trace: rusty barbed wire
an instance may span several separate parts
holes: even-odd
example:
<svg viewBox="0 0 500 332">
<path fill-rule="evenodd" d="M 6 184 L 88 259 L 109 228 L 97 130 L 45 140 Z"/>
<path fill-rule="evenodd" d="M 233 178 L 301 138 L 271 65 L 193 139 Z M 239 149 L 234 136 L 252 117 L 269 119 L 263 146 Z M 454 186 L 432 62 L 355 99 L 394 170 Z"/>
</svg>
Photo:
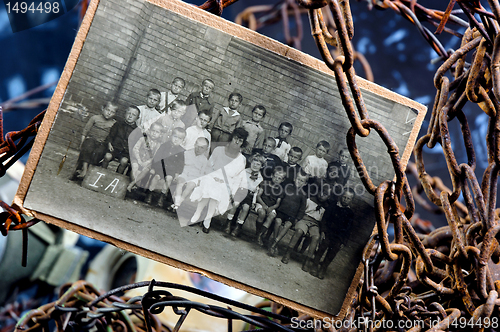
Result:
<svg viewBox="0 0 500 332">
<path fill-rule="evenodd" d="M 370 119 L 357 84 L 353 65 L 356 55 L 351 44 L 354 29 L 348 0 L 298 0 L 299 5 L 306 9 L 310 20 L 311 32 L 325 62 L 335 73 L 343 104 L 352 127 L 349 133 L 348 147 L 356 165 L 363 164 L 356 147 L 356 139 L 362 140 L 372 129 L 376 130 L 386 143 L 397 177 L 397 181 L 386 180 L 377 186 L 359 166 L 365 188 L 374 195 L 378 234 L 371 239 L 363 254 L 364 277 L 344 320 L 343 326 L 365 317 L 376 320 L 410 323 L 409 331 L 463 330 L 464 326 L 456 323 L 466 321 L 466 326 L 477 331 L 484 331 L 486 319 L 498 318 L 500 281 L 493 279 L 492 267 L 500 258 L 500 248 L 497 238 L 500 228 L 499 220 L 500 209 L 496 209 L 498 173 L 500 169 L 500 8 L 498 0 L 488 0 L 491 12 L 484 8 L 479 1 L 462 1 L 450 0 L 445 11 L 425 8 L 415 0 L 370 0 L 369 4 L 380 9 L 391 9 L 414 24 L 443 62 L 436 73 L 434 82 L 437 92 L 427 133 L 419 139 L 415 147 L 415 164 L 410 163 L 406 171 L 418 178 L 418 185 L 410 189 L 406 173 L 400 162 L 398 149 L 381 123 Z M 31 312 L 18 323 L 18 330 L 31 330 L 52 318 L 64 323 L 70 321 L 84 327 L 106 323 L 126 331 L 129 321 L 119 321 L 120 316 L 105 312 L 112 304 L 119 309 L 122 304 L 116 305 L 106 299 L 113 294 L 101 294 L 84 285 L 75 285 L 78 291 L 62 297 L 58 302 Z M 475 154 L 466 116 L 462 110 L 466 104 L 475 104 L 490 117 L 486 140 L 489 164 L 480 181 L 476 174 Z M 280 7 L 256 7 L 241 15 L 241 20 L 256 28 L 305 10 L 290 7 L 288 1 L 282 1 Z M 170 297 L 166 303 L 155 302 L 147 308 L 136 305 L 137 299 L 127 304 L 127 308 L 143 319 L 141 329 L 149 329 L 156 322 L 155 331 L 164 329 L 158 321 L 147 321 L 152 307 L 172 305 L 177 308 L 197 308 L 211 314 L 225 315 L 229 312 L 202 307 Z M 441 144 L 450 174 L 452 189 L 447 188 L 441 179 L 426 173 L 422 150 L 425 146 L 432 149 Z M 413 227 L 415 200 L 427 209 L 445 214 L 448 225 L 437 229 L 428 234 L 418 234 Z M 460 126 L 467 155 L 467 163 L 458 163 L 451 147 L 449 123 L 456 120 Z M 447 51 L 424 23 L 430 24 L 436 28 L 436 33 L 445 32 L 463 39 L 460 49 Z M 208 1 L 203 9 L 220 14 L 223 7 L 235 1 Z M 387 233 L 391 224 L 394 229 L 395 239 L 391 244 Z M 91 317 L 89 308 L 99 307 L 105 309 Z M 252 325 L 257 326 L 264 321 L 253 317 Z M 450 25 L 466 29 L 464 33 L 451 29 Z M 266 13 L 265 19 L 256 19 L 256 13 Z M 337 47 L 337 53 L 330 51 L 327 44 Z M 374 326 L 366 323 L 365 328 L 372 331 Z M 286 328 L 277 323 L 270 328 Z M 304 315 L 298 318 L 306 320 L 312 318 Z M 65 314 L 61 303 L 69 308 Z M 440 322 L 433 326 L 432 319 Z M 78 298 L 70 297 L 78 292 Z M 181 317 L 186 311 L 179 310 Z"/>
<path fill-rule="evenodd" d="M 154 280 L 141 282 L 117 288 L 108 292 L 99 291 L 90 284 L 84 281 L 78 281 L 71 285 L 62 286 L 58 300 L 44 305 L 23 315 L 18 321 L 15 331 L 25 331 L 46 330 L 50 321 L 54 321 L 58 330 L 63 331 L 70 329 L 74 331 L 95 329 L 99 330 L 138 331 L 158 332 L 165 331 L 179 331 L 190 311 L 197 311 L 211 316 L 228 320 L 228 329 L 232 330 L 232 320 L 241 320 L 254 327 L 258 327 L 262 331 L 309 331 L 305 329 L 291 327 L 292 318 L 278 313 L 283 308 L 271 303 L 272 311 L 262 310 L 263 305 L 256 307 L 237 302 L 196 288 L 165 282 L 158 282 Z M 205 297 L 222 303 L 229 306 L 228 308 L 191 301 L 187 299 L 173 295 L 169 290 L 180 290 Z M 156 316 L 170 307 L 179 317 L 174 327 L 170 327 L 162 323 Z M 126 296 L 119 297 L 114 294 L 142 287 L 149 287 L 144 295 L 131 298 Z M 244 314 L 231 309 L 233 307 L 249 312 Z"/>
</svg>

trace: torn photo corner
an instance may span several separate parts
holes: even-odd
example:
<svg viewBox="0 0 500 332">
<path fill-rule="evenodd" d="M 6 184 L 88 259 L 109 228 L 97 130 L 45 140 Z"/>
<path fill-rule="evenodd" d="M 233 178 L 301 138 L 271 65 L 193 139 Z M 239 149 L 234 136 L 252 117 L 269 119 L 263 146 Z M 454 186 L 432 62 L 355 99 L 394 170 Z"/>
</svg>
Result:
<svg viewBox="0 0 500 332">
<path fill-rule="evenodd" d="M 34 145 L 15 201 L 18 206 L 40 219 L 177 267 L 201 273 L 211 278 L 313 315 L 343 317 L 359 282 L 362 271 L 361 254 L 375 226 L 373 196 L 366 191 L 346 149 L 346 136 L 350 127 L 333 74 L 321 61 L 259 34 L 176 0 L 99 0 L 91 3 Z M 370 118 L 382 122 L 398 147 L 402 164 L 406 166 L 426 111 L 426 107 L 358 77 L 358 81 Z M 357 138 L 356 143 L 371 178 L 376 185 L 395 176 L 386 146 L 373 130 L 367 138 Z"/>
</svg>

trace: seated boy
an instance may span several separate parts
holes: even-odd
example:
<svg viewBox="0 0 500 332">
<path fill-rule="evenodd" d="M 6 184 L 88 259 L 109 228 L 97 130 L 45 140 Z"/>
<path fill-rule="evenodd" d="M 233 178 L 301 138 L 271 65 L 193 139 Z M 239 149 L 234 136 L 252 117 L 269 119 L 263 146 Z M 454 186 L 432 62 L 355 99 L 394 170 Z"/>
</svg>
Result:
<svg viewBox="0 0 500 332">
<path fill-rule="evenodd" d="M 86 175 L 89 165 L 97 165 L 102 159 L 105 154 L 107 148 L 104 143 L 109 134 L 110 130 L 115 123 L 114 117 L 118 108 L 116 104 L 112 102 L 108 102 L 101 108 L 101 114 L 93 115 L 88 121 L 83 129 L 82 134 L 80 148 L 80 152 L 77 163 L 77 167 L 72 179 L 83 179 Z"/>
<path fill-rule="evenodd" d="M 136 122 L 140 114 L 139 109 L 135 106 L 130 106 L 125 113 L 124 121 L 118 121 L 112 126 L 109 134 L 105 142 L 107 147 L 107 151 L 101 164 L 102 168 L 108 168 L 109 162 L 114 159 L 118 160 L 120 164 L 117 169 L 117 173 L 123 174 L 128 165 L 130 158 L 129 151 L 128 138 L 135 128 L 137 128 Z"/>
<path fill-rule="evenodd" d="M 264 140 L 262 149 L 254 149 L 252 153 L 258 153 L 265 157 L 266 161 L 261 173 L 265 181 L 266 180 L 270 180 L 272 176 L 275 167 L 280 166 L 281 168 L 282 164 L 281 159 L 271 152 L 275 149 L 276 143 L 273 137 L 269 137 Z"/>
<path fill-rule="evenodd" d="M 274 222 L 274 234 L 275 238 L 271 241 L 271 245 L 269 249 L 269 255 L 274 257 L 278 255 L 277 245 L 286 234 L 291 227 L 304 217 L 306 206 L 307 197 L 305 192 L 303 191 L 303 187 L 307 184 L 308 176 L 305 172 L 301 171 L 296 177 L 294 183 L 287 183 L 284 187 L 285 195 L 280 205 L 277 209 L 277 215 Z"/>
<path fill-rule="evenodd" d="M 258 213 L 257 224 L 257 242 L 260 246 L 264 245 L 262 237 L 267 231 L 276 216 L 276 211 L 285 195 L 283 188 L 281 187 L 281 183 L 284 181 L 285 175 L 283 168 L 279 166 L 273 169 L 274 170 L 270 180 L 265 180 L 259 184 L 258 189 L 255 207 L 255 211 Z"/>
<path fill-rule="evenodd" d="M 288 245 L 285 254 L 282 259 L 283 264 L 288 264 L 290 257 L 292 251 L 299 242 L 303 236 L 309 235 L 311 239 L 305 259 L 302 266 L 302 269 L 307 272 L 307 265 L 310 260 L 311 259 L 318 244 L 320 237 L 319 223 L 325 210 L 322 206 L 319 205 L 309 198 L 308 197 L 304 216 L 295 226 L 295 232 Z"/>
<path fill-rule="evenodd" d="M 166 193 L 172 182 L 182 172 L 184 164 L 184 150 L 181 145 L 186 137 L 186 131 L 182 128 L 178 127 L 173 129 L 172 134 L 168 142 L 162 144 L 154 156 L 152 165 L 153 175 L 145 201 L 148 205 L 152 203 L 152 192 L 160 187 L 161 191 L 160 197 L 157 203 L 158 207 L 163 207 L 166 197 Z"/>
<path fill-rule="evenodd" d="M 340 249 L 343 247 L 349 238 L 354 217 L 354 213 L 350 207 L 350 204 L 355 195 L 354 191 L 350 188 L 345 188 L 345 189 L 339 201 L 335 204 L 329 204 L 324 213 L 321 223 L 321 231 L 325 233 L 325 238 L 321 241 L 318 249 L 315 255 L 312 268 L 310 274 L 323 280 L 328 267 L 335 257 Z M 326 250 L 327 253 L 322 263 L 320 261 Z"/>
<path fill-rule="evenodd" d="M 161 144 L 162 128 L 160 124 L 154 122 L 146 132 L 135 144 L 131 152 L 132 181 L 130 183 L 127 187 L 127 191 L 131 191 L 135 184 L 139 184 L 142 179 L 152 171 L 151 167 L 154 156 Z M 131 138 L 133 137 L 129 137 L 129 145 Z"/>
<path fill-rule="evenodd" d="M 228 211 L 226 233 L 236 237 L 239 233 L 248 215 L 250 208 L 254 209 L 256 202 L 256 193 L 258 185 L 263 181 L 260 171 L 264 164 L 265 158 L 257 153 L 249 157 L 250 163 L 250 167 L 246 168 L 245 170 L 247 177 L 245 183 L 242 184 L 234 196 L 235 203 L 233 208 Z M 231 233 L 231 225 L 235 214 L 238 209 L 240 211 L 238 215 L 236 226 Z M 245 196 L 241 197 L 243 193 Z"/>
<path fill-rule="evenodd" d="M 170 210 L 177 210 L 184 200 L 189 196 L 190 196 L 197 184 L 199 178 L 206 174 L 209 169 L 209 162 L 206 153 L 208 151 L 209 141 L 203 137 L 199 137 L 195 143 L 194 149 L 184 151 L 184 165 L 182 173 L 177 178 L 177 182 L 174 199 L 174 203 L 170 208 Z"/>
</svg>

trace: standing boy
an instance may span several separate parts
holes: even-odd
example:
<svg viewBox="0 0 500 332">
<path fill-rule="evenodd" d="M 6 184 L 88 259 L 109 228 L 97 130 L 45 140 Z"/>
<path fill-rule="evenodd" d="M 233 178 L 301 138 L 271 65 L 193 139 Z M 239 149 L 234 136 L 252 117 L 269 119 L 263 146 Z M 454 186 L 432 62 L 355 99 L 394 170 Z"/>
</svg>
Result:
<svg viewBox="0 0 500 332">
<path fill-rule="evenodd" d="M 198 138 L 202 137 L 206 138 L 210 143 L 211 137 L 210 133 L 206 128 L 211 119 L 211 114 L 209 114 L 207 110 L 203 110 L 199 112 L 194 125 L 186 129 L 186 137 L 182 146 L 185 150 L 189 150 L 193 149 Z M 207 151 L 207 157 L 208 155 L 208 149 Z"/>
<path fill-rule="evenodd" d="M 240 127 L 241 121 L 241 116 L 238 109 L 242 102 L 243 98 L 241 94 L 233 92 L 229 95 L 228 100 L 228 106 L 221 109 L 215 107 L 212 117 L 212 119 L 208 127 L 210 128 L 211 132 L 211 136 L 212 142 L 229 142 L 232 132 L 238 127 Z M 212 146 L 213 148 L 216 146 Z"/>
<path fill-rule="evenodd" d="M 171 105 L 173 101 L 179 98 L 179 96 L 180 92 L 184 89 L 185 85 L 185 80 L 179 77 L 175 77 L 172 82 L 170 88 L 170 90 L 166 92 L 161 92 L 160 98 L 160 102 L 158 108 L 163 112 L 167 112 Z"/>
<path fill-rule="evenodd" d="M 195 119 L 197 113 L 203 110 L 208 111 L 208 114 L 213 114 L 214 104 L 210 97 L 216 84 L 210 79 L 204 79 L 202 82 L 202 86 L 200 91 L 191 93 L 186 100 L 186 105 L 195 105 L 196 109 L 194 110 L 190 107 L 188 107 L 188 110 L 182 120 L 188 127 L 192 125 Z"/>
<path fill-rule="evenodd" d="M 157 120 L 162 114 L 157 108 L 160 102 L 160 91 L 156 89 L 150 89 L 147 95 L 146 104 L 138 107 L 140 111 L 140 116 L 137 122 L 138 127 L 144 132 L 150 128 L 151 124 Z"/>
<path fill-rule="evenodd" d="M 186 113 L 186 105 L 184 101 L 176 99 L 172 103 L 170 108 L 167 113 L 162 114 L 157 120 L 156 122 L 160 124 L 163 128 L 163 135 L 162 142 L 168 142 L 174 128 L 185 128 L 185 125 L 183 121 L 181 121 L 182 116 Z"/>
<path fill-rule="evenodd" d="M 131 191 L 133 187 L 149 174 L 154 173 L 151 168 L 154 156 L 162 142 L 162 128 L 160 124 L 154 121 L 146 132 L 135 144 L 131 152 L 132 181 L 130 183 L 127 187 L 127 191 Z M 129 144 L 131 139 L 129 136 Z"/>
<path fill-rule="evenodd" d="M 293 130 L 292 124 L 288 122 L 282 122 L 278 129 L 278 136 L 279 137 L 275 138 L 276 143 L 276 147 L 273 153 L 279 157 L 283 162 L 287 162 L 288 154 L 292 146 L 288 143 L 288 139 L 291 134 Z"/>
<path fill-rule="evenodd" d="M 354 214 L 350 206 L 350 204 L 355 195 L 354 191 L 350 188 L 346 188 L 339 201 L 335 204 L 330 204 L 326 209 L 321 222 L 321 229 L 325 236 L 324 240 L 320 244 L 314 258 L 313 267 L 310 272 L 310 274 L 323 280 L 328 267 L 335 257 L 340 249 L 344 246 L 349 238 L 354 217 Z M 320 265 L 320 260 L 326 250 L 327 251 L 326 255 L 322 263 Z"/>
<path fill-rule="evenodd" d="M 265 116 L 267 112 L 264 106 L 260 105 L 256 105 L 252 111 L 252 119 L 243 121 L 241 126 L 249 133 L 246 146 L 242 148 L 242 152 L 247 158 L 251 156 L 253 148 L 258 148 L 262 146 L 264 139 L 264 130 L 260 124 L 260 123 Z"/>
<path fill-rule="evenodd" d="M 351 175 L 351 170 L 347 163 L 350 158 L 349 152 L 347 148 L 341 148 L 338 153 L 338 161 L 333 161 L 328 164 L 328 177 L 332 179 L 335 178 L 337 183 L 342 184 L 340 185 L 345 186 L 347 182 Z"/>
<path fill-rule="evenodd" d="M 325 177 L 328 165 L 327 161 L 324 158 L 328 152 L 330 148 L 330 144 L 326 141 L 320 141 L 316 147 L 315 154 L 307 156 L 304 160 L 302 167 L 306 173 L 310 175 L 310 182 L 316 182 L 317 179 L 321 179 Z"/>
<path fill-rule="evenodd" d="M 301 161 L 303 153 L 302 149 L 298 147 L 294 147 L 292 148 L 291 148 L 288 154 L 288 161 L 283 163 L 286 174 L 285 184 L 286 183 L 293 183 L 297 175 L 301 171 L 301 167 L 298 163 Z"/>
</svg>

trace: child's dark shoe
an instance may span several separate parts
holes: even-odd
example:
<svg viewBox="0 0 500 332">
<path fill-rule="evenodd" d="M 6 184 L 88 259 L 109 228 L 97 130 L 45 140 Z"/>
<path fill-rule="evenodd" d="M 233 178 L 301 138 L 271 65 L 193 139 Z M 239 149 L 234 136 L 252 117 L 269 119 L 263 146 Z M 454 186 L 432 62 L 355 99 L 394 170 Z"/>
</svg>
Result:
<svg viewBox="0 0 500 332">
<path fill-rule="evenodd" d="M 237 223 L 236 227 L 235 227 L 231 233 L 231 234 L 233 237 L 237 237 L 239 234 L 241 230 L 242 226 L 242 224 Z"/>
<path fill-rule="evenodd" d="M 316 265 L 312 265 L 314 266 L 310 269 L 309 273 L 313 276 L 318 278 L 318 273 L 319 267 Z"/>
<path fill-rule="evenodd" d="M 309 263 L 310 259 L 308 258 L 306 258 L 303 263 L 302 266 L 302 270 L 306 272 L 309 272 L 310 268 L 309 267 Z"/>
<path fill-rule="evenodd" d="M 231 232 L 231 226 L 232 220 L 227 219 L 226 224 L 225 230 L 224 230 L 227 235 L 228 233 L 228 236 Z"/>
<path fill-rule="evenodd" d="M 268 251 L 268 255 L 272 257 L 276 257 L 278 255 L 278 251 L 276 247 L 271 246 Z"/>
<path fill-rule="evenodd" d="M 324 267 L 320 268 L 317 276 L 320 279 L 324 279 L 324 278 L 326 274 L 326 268 L 322 268 Z"/>
<path fill-rule="evenodd" d="M 159 198 L 157 204 L 158 207 L 163 208 L 164 206 L 165 201 L 166 199 L 165 194 L 162 193 Z"/>
<path fill-rule="evenodd" d="M 209 228 L 206 228 L 203 224 L 202 229 L 203 233 L 208 234 L 210 230 Z"/>
<path fill-rule="evenodd" d="M 79 175 L 78 171 L 75 171 L 71 177 L 70 176 L 70 181 L 81 181 L 80 177 L 79 179 L 78 177 L 78 173 Z"/>
<path fill-rule="evenodd" d="M 149 191 L 146 196 L 144 202 L 147 204 L 151 205 L 152 203 L 152 199 L 153 193 L 150 191 Z"/>
<path fill-rule="evenodd" d="M 264 247 L 263 236 L 266 233 L 267 229 L 268 228 L 262 227 L 261 228 L 257 236 L 257 242 L 259 246 Z"/>
<path fill-rule="evenodd" d="M 283 257 L 281 261 L 284 264 L 288 264 L 290 259 L 290 256 L 288 252 L 283 256 Z"/>
</svg>

